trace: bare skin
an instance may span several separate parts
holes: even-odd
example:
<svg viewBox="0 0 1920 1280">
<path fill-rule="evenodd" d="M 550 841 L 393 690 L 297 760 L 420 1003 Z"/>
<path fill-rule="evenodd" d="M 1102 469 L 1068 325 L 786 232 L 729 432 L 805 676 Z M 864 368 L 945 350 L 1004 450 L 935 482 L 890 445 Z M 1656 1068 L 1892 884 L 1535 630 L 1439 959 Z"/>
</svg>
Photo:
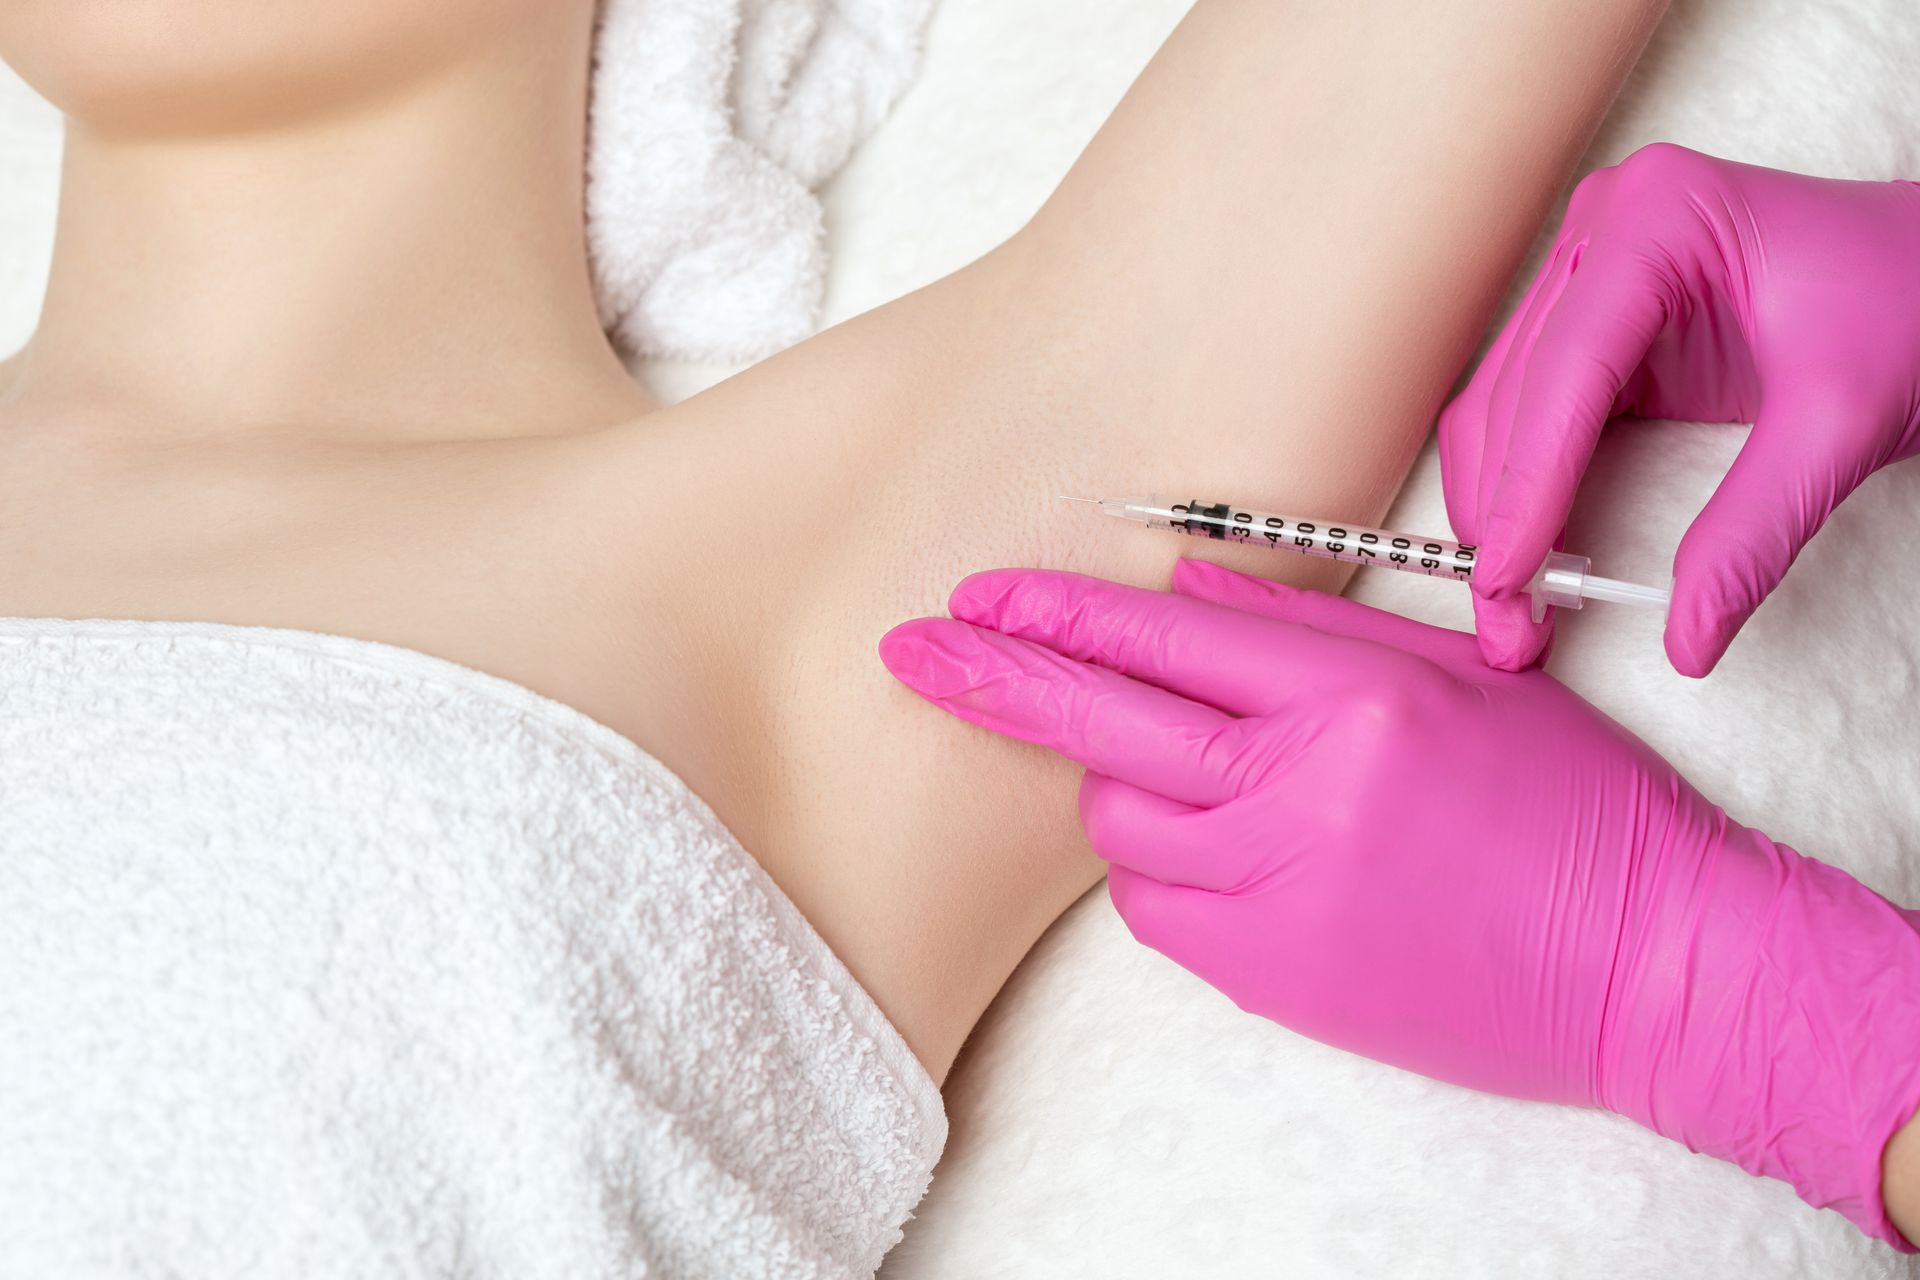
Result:
<svg viewBox="0 0 1920 1280">
<path fill-rule="evenodd" d="M 1920 1116 L 1905 1126 L 1889 1141 L 1882 1158 L 1883 1194 L 1889 1217 L 1910 1242 L 1920 1239 Z"/>
<path fill-rule="evenodd" d="M 590 5 L 474 0 L 455 18 L 427 0 L 330 6 L 296 42 L 206 5 L 189 21 L 161 4 L 114 15 L 34 0 L 0 11 L 0 53 L 71 116 L 56 258 L 40 330 L 0 377 L 0 614 L 206 620 L 341 633 L 424 651 L 518 682 L 604 722 L 668 764 L 721 815 L 874 996 L 936 1079 L 1032 941 L 1099 876 L 1074 821 L 1075 773 L 1061 762 L 929 713 L 884 674 L 872 645 L 894 621 L 938 609 L 948 585 L 978 567 L 1037 563 L 1162 584 L 1179 542 L 1106 528 L 1055 509 L 1054 493 L 1131 491 L 1164 479 L 1299 510 L 1378 518 L 1547 206 L 1664 6 L 1657 0 L 1551 7 L 1524 0 L 1378 6 L 1202 0 L 1040 215 L 1003 248 L 936 285 L 832 330 L 682 405 L 659 409 L 626 376 L 596 325 L 579 223 Z M 1293 580 L 1335 586 L 1323 569 L 1286 565 Z M 972 513 L 956 530 L 934 503 Z"/>
</svg>

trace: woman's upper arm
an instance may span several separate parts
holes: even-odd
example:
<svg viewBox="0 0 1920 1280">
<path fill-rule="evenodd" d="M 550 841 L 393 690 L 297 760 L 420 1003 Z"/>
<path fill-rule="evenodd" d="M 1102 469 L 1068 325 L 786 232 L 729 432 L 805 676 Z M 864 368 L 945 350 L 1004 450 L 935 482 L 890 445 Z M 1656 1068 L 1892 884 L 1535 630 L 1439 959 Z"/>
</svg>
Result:
<svg viewBox="0 0 1920 1280">
<path fill-rule="evenodd" d="M 765 384 L 805 409 L 808 452 L 867 498 L 895 489 L 912 501 L 961 501 L 1009 554 L 1037 551 L 1014 505 L 1091 487 L 1104 493 L 1168 487 L 1285 505 L 1340 503 L 1317 513 L 1358 520 L 1381 515 L 1525 247 L 1664 7 L 1665 0 L 1600 0 L 1573 6 L 1526 0 L 1398 0 L 1358 5 L 1339 0 L 1199 0 L 1029 226 L 979 262 L 771 362 Z"/>
<path fill-rule="evenodd" d="M 1199 0 L 1029 226 L 991 254 L 940 282 L 820 336 L 741 380 L 775 403 L 800 452 L 776 469 L 782 484 L 810 475 L 825 527 L 871 545 L 890 576 L 921 567 L 921 593 L 972 567 L 1036 561 L 1151 581 L 1181 545 L 1068 513 L 1054 496 L 1174 491 L 1371 524 L 1381 516 L 1525 247 L 1659 15 L 1665 0 L 1543 5 L 1537 0 L 1400 0 L 1396 3 Z M 1337 585 L 1337 569 L 1308 563 L 1283 570 L 1314 585 Z M 833 497 L 859 506 L 844 530 Z"/>
<path fill-rule="evenodd" d="M 1108 490 L 1160 483 L 1281 504 L 1320 496 L 1294 490 L 1305 469 L 1345 478 L 1334 497 L 1351 505 L 1320 513 L 1358 520 L 1380 516 L 1524 250 L 1662 9 L 1663 0 L 1554 5 L 1532 0 L 1412 0 L 1383 4 L 1200 0 L 1028 228 L 972 270 L 997 277 L 1006 366 L 991 372 L 997 386 L 1071 411 L 1023 423 L 1029 441 L 1051 438 L 1063 464 Z"/>
</svg>

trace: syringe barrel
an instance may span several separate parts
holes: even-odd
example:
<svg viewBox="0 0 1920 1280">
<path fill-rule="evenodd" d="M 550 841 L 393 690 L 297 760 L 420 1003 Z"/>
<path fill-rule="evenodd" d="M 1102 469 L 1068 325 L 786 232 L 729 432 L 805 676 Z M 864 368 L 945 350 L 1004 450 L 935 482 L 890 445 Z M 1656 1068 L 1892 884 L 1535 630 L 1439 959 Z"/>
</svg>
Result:
<svg viewBox="0 0 1920 1280">
<path fill-rule="evenodd" d="M 1181 501 L 1128 501 L 1126 514 L 1145 523 L 1219 541 L 1273 548 L 1355 564 L 1389 568 L 1470 583 L 1477 554 L 1474 546 L 1440 539 L 1410 536 L 1381 529 L 1259 511 L 1197 500 Z"/>
</svg>

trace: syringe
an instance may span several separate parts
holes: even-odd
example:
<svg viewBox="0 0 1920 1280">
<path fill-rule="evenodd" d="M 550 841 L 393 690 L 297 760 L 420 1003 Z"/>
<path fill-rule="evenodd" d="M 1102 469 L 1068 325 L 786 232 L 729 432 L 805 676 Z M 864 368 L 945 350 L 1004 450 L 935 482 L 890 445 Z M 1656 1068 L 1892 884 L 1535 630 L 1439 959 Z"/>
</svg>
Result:
<svg viewBox="0 0 1920 1280">
<path fill-rule="evenodd" d="M 1158 499 L 1063 499 L 1097 506 L 1107 514 L 1157 528 L 1233 543 L 1276 549 L 1372 567 L 1383 567 L 1470 584 L 1477 556 L 1476 547 L 1451 541 L 1315 519 L 1306 519 L 1197 500 L 1176 503 Z M 1551 551 L 1529 585 L 1534 621 L 1541 621 L 1548 606 L 1579 609 L 1587 598 L 1667 610 L 1670 590 L 1593 575 L 1587 556 Z"/>
</svg>

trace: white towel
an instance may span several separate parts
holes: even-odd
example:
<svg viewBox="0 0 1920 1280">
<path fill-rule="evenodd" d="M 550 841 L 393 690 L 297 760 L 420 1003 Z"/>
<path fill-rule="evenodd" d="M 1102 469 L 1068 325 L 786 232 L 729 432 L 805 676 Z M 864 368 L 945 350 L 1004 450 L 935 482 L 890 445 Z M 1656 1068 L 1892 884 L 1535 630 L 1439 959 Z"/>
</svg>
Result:
<svg viewBox="0 0 1920 1280">
<path fill-rule="evenodd" d="M 816 324 L 826 275 L 821 207 L 812 190 L 841 167 L 850 152 L 884 117 L 917 70 L 920 36 L 934 0 L 604 0 L 596 43 L 587 186 L 588 230 L 602 319 L 621 345 L 636 355 L 723 361 L 756 357 L 807 337 Z"/>
<path fill-rule="evenodd" d="M 672 773 L 614 732 L 526 690 L 414 652 L 306 633 L 196 624 L 0 621 L 0 1276 L 41 1279 L 103 1276 L 868 1277 L 923 1193 L 946 1132 L 938 1092 L 876 1007 L 750 857 Z"/>
</svg>

